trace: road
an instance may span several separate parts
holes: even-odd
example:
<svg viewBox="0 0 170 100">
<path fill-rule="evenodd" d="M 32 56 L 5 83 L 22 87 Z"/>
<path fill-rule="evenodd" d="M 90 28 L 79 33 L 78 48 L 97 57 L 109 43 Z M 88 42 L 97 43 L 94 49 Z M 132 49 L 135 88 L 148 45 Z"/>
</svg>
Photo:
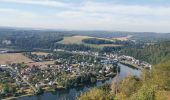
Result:
<svg viewBox="0 0 170 100">
<path fill-rule="evenodd" d="M 37 93 L 39 91 L 35 88 L 37 87 L 35 87 L 29 82 L 25 79 L 24 79 L 20 73 L 15 70 L 10 66 L 2 67 L 0 65 L 0 68 L 7 69 L 9 69 L 15 73 L 17 73 L 17 74 L 22 80 L 24 82 L 31 87 L 31 89 L 35 92 L 33 93 Z"/>
</svg>

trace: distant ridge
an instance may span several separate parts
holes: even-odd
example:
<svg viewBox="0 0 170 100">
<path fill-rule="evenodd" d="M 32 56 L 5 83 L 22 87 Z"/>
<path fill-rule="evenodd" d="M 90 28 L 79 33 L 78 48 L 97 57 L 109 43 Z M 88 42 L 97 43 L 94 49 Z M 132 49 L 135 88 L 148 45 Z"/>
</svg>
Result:
<svg viewBox="0 0 170 100">
<path fill-rule="evenodd" d="M 126 31 L 120 31 L 114 30 L 116 31 L 112 30 L 78 30 L 64 29 L 56 29 L 42 28 L 36 28 L 22 27 L 16 27 L 4 26 L 0 26 L 0 29 L 4 29 L 17 30 L 31 30 L 46 31 L 65 31 L 74 32 L 72 31 L 79 32 L 114 32 L 129 33 L 151 33 L 155 34 L 156 33 L 161 33 L 159 32 L 147 32 L 143 31 L 145 32 L 140 32 Z M 165 33 L 162 32 L 161 34 L 167 34 L 167 32 Z"/>
</svg>

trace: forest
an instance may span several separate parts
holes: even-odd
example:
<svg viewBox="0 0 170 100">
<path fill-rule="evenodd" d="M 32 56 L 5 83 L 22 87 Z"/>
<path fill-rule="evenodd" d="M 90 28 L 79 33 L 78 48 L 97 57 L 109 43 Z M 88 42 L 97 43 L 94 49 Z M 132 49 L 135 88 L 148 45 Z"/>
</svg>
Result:
<svg viewBox="0 0 170 100">
<path fill-rule="evenodd" d="M 122 49 L 120 54 L 123 54 L 135 57 L 135 58 L 143 60 L 148 62 L 154 64 L 161 62 L 167 59 L 170 59 L 170 41 L 163 41 L 165 42 L 161 42 L 154 44 L 146 46 L 143 48 L 139 48 L 134 46 L 133 48 L 129 47 Z"/>
<path fill-rule="evenodd" d="M 96 45 L 105 44 L 111 44 L 124 45 L 128 46 L 129 45 L 133 44 L 133 42 L 129 40 L 127 41 L 118 40 L 114 39 L 116 40 L 112 39 L 114 40 L 110 39 L 111 40 L 103 39 L 98 38 L 100 39 L 94 38 L 87 38 L 89 39 L 85 39 L 81 41 L 87 44 L 98 44 Z"/>
<path fill-rule="evenodd" d="M 88 38 L 90 39 L 85 39 L 81 41 L 88 44 L 112 44 L 115 43 L 110 40 L 107 40 L 94 38 Z"/>
<path fill-rule="evenodd" d="M 140 43 L 148 43 L 146 42 L 152 43 L 157 41 L 168 40 L 166 39 L 170 38 L 170 34 L 161 34 L 161 35 L 157 33 L 145 33 L 127 32 L 123 32 L 115 31 L 111 32 L 103 31 L 68 31 L 48 30 L 38 30 L 10 28 L 0 28 L 0 47 L 3 48 L 9 48 L 26 50 L 43 49 L 50 49 L 59 48 L 63 49 L 64 48 L 72 50 L 86 50 L 91 49 L 90 47 L 83 45 L 73 45 L 75 44 L 67 45 L 59 44 L 58 41 L 60 41 L 66 36 L 83 35 L 87 36 L 91 36 L 95 37 L 102 38 L 110 39 L 114 37 L 125 37 L 129 35 L 131 35 L 130 41 L 122 41 L 118 40 L 112 41 L 97 39 L 91 38 L 93 39 L 86 39 L 82 41 L 88 44 L 115 44 L 127 46 L 131 46 L 135 45 L 133 41 L 134 41 L 139 44 Z M 82 49 L 82 47 L 84 48 L 86 49 Z M 76 47 L 75 48 L 75 49 L 72 48 Z"/>
</svg>

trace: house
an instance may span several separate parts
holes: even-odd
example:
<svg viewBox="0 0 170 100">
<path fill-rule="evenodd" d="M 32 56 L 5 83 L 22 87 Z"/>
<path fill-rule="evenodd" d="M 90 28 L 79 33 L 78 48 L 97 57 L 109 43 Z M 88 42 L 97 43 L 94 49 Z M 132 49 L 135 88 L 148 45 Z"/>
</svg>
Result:
<svg viewBox="0 0 170 100">
<path fill-rule="evenodd" d="M 0 72 L 3 71 L 7 70 L 6 69 L 5 67 L 7 67 L 7 65 L 0 65 Z"/>
<path fill-rule="evenodd" d="M 1 50 L 0 53 L 1 54 L 7 53 L 9 51 L 3 50 Z"/>
<path fill-rule="evenodd" d="M 53 84 L 53 82 L 51 81 L 48 83 L 51 87 Z"/>
<path fill-rule="evenodd" d="M 18 80 L 20 79 L 16 78 L 16 83 L 17 85 L 21 85 L 21 81 Z"/>
<path fill-rule="evenodd" d="M 104 72 L 101 70 L 98 72 L 101 74 Z"/>
<path fill-rule="evenodd" d="M 35 86 L 36 88 L 40 88 L 40 85 L 36 83 Z"/>
<path fill-rule="evenodd" d="M 7 65 L 1 65 L 1 67 L 7 67 Z"/>
</svg>

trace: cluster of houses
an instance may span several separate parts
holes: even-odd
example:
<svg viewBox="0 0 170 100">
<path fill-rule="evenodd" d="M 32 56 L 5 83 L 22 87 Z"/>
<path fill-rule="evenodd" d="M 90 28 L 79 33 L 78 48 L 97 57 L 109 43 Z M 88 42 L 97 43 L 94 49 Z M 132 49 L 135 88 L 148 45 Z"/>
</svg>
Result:
<svg viewBox="0 0 170 100">
<path fill-rule="evenodd" d="M 107 54 L 108 53 L 100 54 L 98 52 L 84 51 L 79 52 L 81 51 L 74 51 L 74 53 L 78 53 L 82 54 L 91 55 L 104 58 L 108 59 L 106 60 L 102 60 L 101 63 L 106 63 L 111 62 L 112 63 L 124 61 L 129 62 L 131 64 L 138 66 L 140 68 L 151 69 L 152 67 L 152 65 L 144 61 L 139 60 L 134 58 L 134 57 L 123 55 L 118 56 L 117 54 L 111 54 L 113 53 Z"/>
<path fill-rule="evenodd" d="M 125 61 L 138 66 L 139 68 L 143 68 L 150 69 L 152 68 L 152 65 L 144 61 L 139 61 L 141 60 L 135 59 L 135 58 L 130 56 L 122 55 L 123 56 L 119 56 L 118 59 L 120 61 Z"/>
<path fill-rule="evenodd" d="M 3 65 L 5 64 L 1 65 L 0 66 L 0 72 L 5 72 L 3 71 L 8 70 L 7 67 L 7 65 Z"/>
<path fill-rule="evenodd" d="M 108 53 L 99 54 L 98 52 L 86 51 L 72 51 L 72 53 L 86 55 L 90 55 L 103 58 L 108 59 L 106 60 L 102 60 L 101 63 L 108 63 L 109 62 L 114 63 L 120 61 L 118 62 L 124 61 L 129 62 L 131 64 L 138 66 L 140 68 L 142 68 L 151 69 L 152 65 L 144 61 L 140 61 L 140 60 L 134 58 L 134 57 L 123 55 L 118 56 L 117 54 L 111 54 L 113 53 L 106 54 Z"/>
<path fill-rule="evenodd" d="M 42 87 L 42 88 L 45 87 L 57 86 L 56 78 L 59 73 L 66 73 L 69 75 L 79 75 L 83 72 L 92 71 L 98 70 L 94 67 L 96 67 L 95 63 L 96 64 L 100 65 L 100 68 L 97 73 L 98 73 L 99 76 L 104 74 L 108 75 L 113 74 L 113 69 L 114 71 L 117 66 L 116 63 L 123 61 L 129 62 L 132 64 L 134 64 L 141 68 L 144 68 L 151 69 L 152 66 L 149 63 L 135 59 L 134 57 L 123 55 L 119 56 L 115 54 L 105 54 L 107 53 L 102 54 L 102 55 L 97 52 L 83 51 L 71 51 L 72 53 L 84 55 L 91 55 L 96 57 L 101 57 L 101 59 L 97 61 L 95 59 L 92 63 L 85 61 L 79 61 L 76 58 L 71 60 L 59 58 L 60 59 L 55 59 L 56 62 L 60 62 L 59 63 L 47 64 L 41 63 L 43 62 L 38 62 L 28 63 L 26 67 L 21 68 L 20 66 L 10 66 L 16 71 L 10 71 L 10 75 L 14 78 L 16 84 L 20 86 L 23 89 L 30 87 L 22 80 L 25 80 L 32 84 L 33 86 L 37 88 Z M 0 71 L 2 70 L 4 71 L 5 69 L 4 68 L 8 66 L 6 65 L 0 65 Z M 21 76 L 22 77 L 18 77 L 17 74 L 18 72 Z M 63 51 L 61 50 L 55 50 L 58 51 Z M 63 60 L 64 62 L 64 63 L 62 62 Z"/>
<path fill-rule="evenodd" d="M 34 87 L 39 88 L 39 87 L 42 87 L 42 88 L 47 86 L 53 86 L 53 85 L 56 85 L 56 82 L 54 80 L 50 80 L 50 75 L 53 71 L 49 69 L 47 69 L 47 66 L 41 65 L 41 64 L 35 64 L 35 65 L 34 64 L 28 64 L 27 67 L 20 69 L 19 68 L 15 68 L 16 71 L 22 76 L 20 77 L 17 76 L 15 77 L 16 78 L 16 84 L 17 84 L 23 87 L 22 88 L 27 88 L 28 87 L 28 85 L 24 85 L 24 86 L 22 84 L 25 84 L 25 82 L 23 81 L 23 79 L 29 82 L 29 83 L 32 84 Z M 23 78 L 22 80 L 21 77 Z M 54 71 L 55 72 L 55 71 Z"/>
<path fill-rule="evenodd" d="M 60 51 L 67 52 L 75 54 L 87 55 L 91 55 L 98 56 L 100 54 L 97 52 L 93 52 L 89 50 L 87 51 L 69 51 L 61 49 L 55 49 L 52 51 Z"/>
<path fill-rule="evenodd" d="M 86 51 L 72 51 L 72 53 L 85 55 L 90 55 L 99 56 L 99 53 L 98 52 Z"/>
<path fill-rule="evenodd" d="M 16 72 L 14 75 L 13 73 L 13 77 L 16 82 L 16 84 L 20 86 L 24 89 L 28 87 L 23 80 L 23 79 L 29 82 L 35 86 L 35 87 L 39 87 L 52 86 L 57 84 L 54 76 L 56 76 L 59 74 L 57 73 L 62 73 L 64 72 L 71 75 L 79 75 L 83 72 L 87 71 L 87 69 L 91 69 L 93 68 L 93 71 L 96 70 L 96 69 L 92 67 L 95 67 L 95 64 L 93 63 L 89 63 L 85 61 L 78 62 L 77 59 L 73 59 L 75 60 L 69 61 L 68 60 L 63 63 L 55 64 L 45 64 L 41 62 L 34 62 L 28 63 L 26 67 L 21 68 L 20 66 L 11 66 L 15 71 Z M 100 62 L 96 62 L 102 66 L 101 70 L 98 71 L 99 75 L 100 74 L 106 73 L 109 74 L 111 68 L 114 66 L 111 64 L 116 62 L 108 59 L 104 59 L 106 60 L 101 60 Z M 60 62 L 63 60 L 67 60 L 65 59 L 61 59 L 61 58 L 54 61 Z M 18 73 L 22 76 L 18 78 L 17 73 Z M 6 65 L 1 65 L 2 67 L 6 67 Z M 80 52 L 84 54 L 86 52 Z M 92 53 L 96 55 L 98 54 L 94 53 Z M 24 84 L 26 85 L 23 85 Z"/>
</svg>

